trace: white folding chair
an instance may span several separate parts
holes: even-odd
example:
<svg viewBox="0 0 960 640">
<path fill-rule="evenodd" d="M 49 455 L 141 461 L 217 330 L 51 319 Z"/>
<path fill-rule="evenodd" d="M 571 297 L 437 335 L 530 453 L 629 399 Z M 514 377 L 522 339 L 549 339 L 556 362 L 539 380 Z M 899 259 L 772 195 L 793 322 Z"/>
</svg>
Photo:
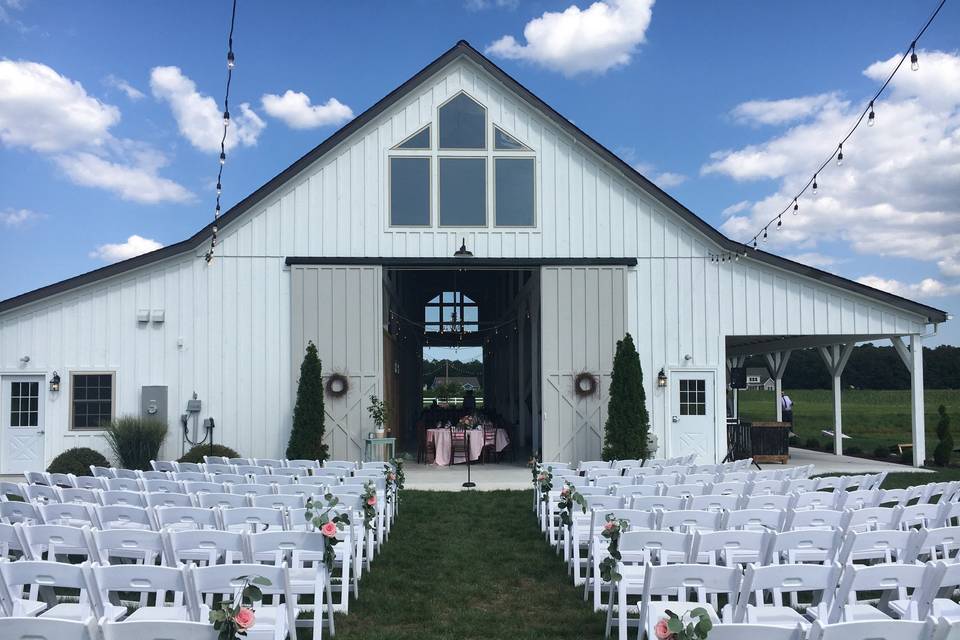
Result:
<svg viewBox="0 0 960 640">
<path fill-rule="evenodd" d="M 682 480 L 682 484 L 699 484 L 711 486 L 716 482 L 717 474 L 712 472 L 708 473 L 688 473 L 683 475 Z"/>
<path fill-rule="evenodd" d="M 91 474 L 93 477 L 104 478 L 116 478 L 117 476 L 116 470 L 112 468 L 92 465 L 90 467 Z"/>
<path fill-rule="evenodd" d="M 847 622 L 823 625 L 820 621 L 814 622 L 807 640 L 928 640 L 933 632 L 934 623 L 927 621 L 922 622 L 917 621 L 871 620 L 867 621 Z"/>
<path fill-rule="evenodd" d="M 723 513 L 714 511 L 680 510 L 682 511 L 666 511 L 661 514 L 659 525 L 661 529 L 667 529 L 687 533 L 691 533 L 695 531 L 716 531 L 721 527 Z"/>
<path fill-rule="evenodd" d="M 654 485 L 638 485 L 620 484 L 611 489 L 612 494 L 626 498 L 628 500 L 633 496 L 656 496 L 658 493 L 658 487 Z"/>
<path fill-rule="evenodd" d="M 880 499 L 880 491 L 870 489 L 868 490 L 858 490 L 840 491 L 836 492 L 836 502 L 834 508 L 839 509 L 862 509 L 877 506 Z"/>
<path fill-rule="evenodd" d="M 210 481 L 217 482 L 223 484 L 246 484 L 250 482 L 250 476 L 235 473 L 221 472 L 216 472 L 218 473 L 207 474 Z"/>
<path fill-rule="evenodd" d="M 101 504 L 105 506 L 112 505 L 121 505 L 128 506 L 147 507 L 144 495 L 138 491 L 116 490 L 107 490 L 100 493 L 100 498 Z"/>
<path fill-rule="evenodd" d="M 301 495 L 282 495 L 276 494 L 274 495 L 258 495 L 253 498 L 252 502 L 253 506 L 280 509 L 301 508 L 305 506 L 305 498 Z"/>
<path fill-rule="evenodd" d="M 182 473 L 186 472 L 189 473 L 203 473 L 204 471 L 201 463 L 181 462 L 175 462 L 177 472 Z"/>
<path fill-rule="evenodd" d="M 746 483 L 738 481 L 725 482 L 716 482 L 711 487 L 710 493 L 714 495 L 734 496 L 738 498 L 742 497 L 746 489 Z"/>
<path fill-rule="evenodd" d="M 686 502 L 684 498 L 667 496 L 641 496 L 633 495 L 630 507 L 635 510 L 644 510 L 677 511 L 683 509 Z"/>
<path fill-rule="evenodd" d="M 7 524 L 26 523 L 38 523 L 43 522 L 37 508 L 34 504 L 28 502 L 10 501 L 2 501 L 0 504 L 0 521 Z"/>
<path fill-rule="evenodd" d="M 0 561 L 6 560 L 15 560 L 24 556 L 24 544 L 18 532 L 18 527 L 7 523 L 0 523 Z"/>
<path fill-rule="evenodd" d="M 98 478 L 91 476 L 73 476 L 74 482 L 74 488 L 81 489 L 86 489 L 98 491 L 104 489 L 105 486 L 102 478 Z"/>
<path fill-rule="evenodd" d="M 144 495 L 148 507 L 195 507 L 196 505 L 193 500 L 192 496 L 184 493 L 156 492 L 157 493 L 145 492 Z"/>
<path fill-rule="evenodd" d="M 181 482 L 211 482 L 210 477 L 206 473 L 199 471 L 179 471 L 172 474 L 172 479 Z"/>
<path fill-rule="evenodd" d="M 19 617 L 7 617 L 2 620 L 3 630 L 3 636 L 5 640 L 99 640 L 95 619 L 91 616 L 80 621 L 51 618 Z M 141 637 L 135 640 L 147 640 Z"/>
<path fill-rule="evenodd" d="M 574 586 L 579 586 L 584 583 L 588 570 L 587 566 L 592 530 L 592 524 L 595 520 L 595 513 L 599 511 L 605 513 L 609 511 L 623 507 L 623 497 L 606 495 L 602 496 L 589 496 L 585 498 L 588 512 L 584 513 L 578 508 L 573 510 L 571 525 L 563 530 L 563 557 L 568 567 L 568 571 L 573 577 Z"/>
<path fill-rule="evenodd" d="M 172 621 L 199 621 L 199 613 L 190 601 L 184 570 L 179 567 L 158 566 L 140 564 L 96 565 L 92 567 L 93 584 L 97 592 L 97 597 L 92 599 L 98 616 L 110 615 L 104 608 L 108 605 L 121 606 L 131 595 L 139 594 L 135 610 L 125 617 L 125 621 L 153 621 L 158 623 Z"/>
<path fill-rule="evenodd" d="M 221 527 L 227 531 L 244 531 L 254 534 L 268 531 L 285 530 L 287 525 L 283 510 L 271 508 L 242 506 L 243 507 L 219 508 Z"/>
<path fill-rule="evenodd" d="M 914 561 L 912 554 L 916 552 L 916 532 L 887 529 L 859 532 L 848 530 L 846 534 L 837 558 L 840 563 L 844 565 L 860 562 L 906 563 Z"/>
<path fill-rule="evenodd" d="M 721 511 L 727 511 L 737 509 L 741 499 L 739 495 L 726 495 L 706 494 L 708 495 L 692 496 L 688 501 L 688 508 L 696 510 Z"/>
<path fill-rule="evenodd" d="M 960 623 L 960 605 L 955 600 L 955 594 L 960 585 L 960 564 L 953 562 L 945 562 L 941 561 L 934 564 L 935 570 L 930 572 L 930 580 L 925 591 L 924 597 L 918 612 L 920 616 L 931 615 L 952 624 Z"/>
<path fill-rule="evenodd" d="M 268 468 L 270 475 L 281 476 L 288 476 L 297 477 L 306 476 L 308 472 L 302 468 L 292 467 L 277 467 L 273 466 Z"/>
<path fill-rule="evenodd" d="M 292 468 L 315 470 L 320 468 L 320 464 L 317 460 L 295 459 L 286 461 L 286 466 Z"/>
<path fill-rule="evenodd" d="M 902 617 L 915 620 L 916 614 L 910 614 L 911 608 L 917 609 L 928 568 L 936 565 L 903 564 L 897 563 L 884 563 L 867 566 L 855 566 L 845 568 L 827 619 L 828 623 L 891 619 L 890 613 L 895 611 Z M 881 592 L 880 598 L 876 606 L 859 597 L 860 592 Z M 822 619 L 814 611 L 813 616 Z"/>
<path fill-rule="evenodd" d="M 96 595 L 91 592 L 88 574 L 90 563 L 74 564 L 36 560 L 23 560 L 15 562 L 0 562 L 0 572 L 6 591 L 13 600 L 14 610 L 39 612 L 39 617 L 83 621 L 95 614 Z M 120 619 L 126 612 L 125 608 L 104 604 L 105 616 L 112 620 Z M 66 595 L 77 601 L 58 601 Z M 7 637 L 5 626 L 2 637 Z"/>
<path fill-rule="evenodd" d="M 225 456 L 221 456 L 203 455 L 204 464 L 212 464 L 229 465 L 231 459 Z"/>
<path fill-rule="evenodd" d="M 917 536 L 913 556 L 922 561 L 933 561 L 942 560 L 950 562 L 957 560 L 957 552 L 960 547 L 960 527 L 952 526 L 924 530 Z"/>
<path fill-rule="evenodd" d="M 810 529 L 819 529 L 828 530 L 837 529 L 846 530 L 852 511 L 844 512 L 831 509 L 806 509 L 800 510 L 792 509 L 787 512 L 786 520 L 783 531 Z"/>
<path fill-rule="evenodd" d="M 776 532 L 782 531 L 786 518 L 786 512 L 778 509 L 747 508 L 727 512 L 722 523 L 723 528 L 739 530 L 762 530 Z"/>
<path fill-rule="evenodd" d="M 21 531 L 25 554 L 31 560 L 47 560 L 52 561 L 69 556 L 84 556 L 90 560 L 96 560 L 97 556 L 91 545 L 88 527 L 77 527 L 45 524 L 43 525 L 17 525 Z"/>
<path fill-rule="evenodd" d="M 844 490 L 846 488 L 847 476 L 828 476 L 817 478 L 816 489 L 818 491 L 831 490 L 835 492 Z"/>
<path fill-rule="evenodd" d="M 252 464 L 265 467 L 279 468 L 283 468 L 289 466 L 284 459 L 256 458 L 252 459 Z"/>
<path fill-rule="evenodd" d="M 698 607 L 705 609 L 714 623 L 720 622 L 716 607 L 709 601 L 716 601 L 718 596 L 725 595 L 730 605 L 735 606 L 740 584 L 741 573 L 739 569 L 725 566 L 690 564 L 656 565 L 648 564 L 645 569 L 643 593 L 640 609 L 640 629 L 646 631 L 648 638 L 656 638 L 655 626 L 668 609 L 681 616 Z"/>
<path fill-rule="evenodd" d="M 47 473 L 47 484 L 55 487 L 68 488 L 74 488 L 76 486 L 73 474 L 63 473 Z"/>
<path fill-rule="evenodd" d="M 249 499 L 246 495 L 227 493 L 204 493 L 196 495 L 200 507 L 209 509 L 216 507 L 228 509 L 233 508 L 241 508 L 249 506 Z"/>
<path fill-rule="evenodd" d="M 256 465 L 244 464 L 237 464 L 235 467 L 235 473 L 257 477 L 260 476 L 266 476 L 270 475 L 270 470 L 266 467 Z"/>
<path fill-rule="evenodd" d="M 695 531 L 690 556 L 688 562 L 733 566 L 765 562 L 769 554 L 769 548 L 771 536 L 769 531 L 751 530 L 722 530 L 705 532 Z"/>
<path fill-rule="evenodd" d="M 838 497 L 831 492 L 818 490 L 816 491 L 804 492 L 796 494 L 793 504 L 794 510 L 809 509 L 826 509 L 833 510 Z"/>
<path fill-rule="evenodd" d="M 58 488 L 60 495 L 60 503 L 76 503 L 90 505 L 94 505 L 99 504 L 99 491 L 87 488 Z"/>
<path fill-rule="evenodd" d="M 228 492 L 234 494 L 250 496 L 252 497 L 266 495 L 271 495 L 275 494 L 273 486 L 266 484 L 251 484 L 230 484 L 226 485 Z"/>
<path fill-rule="evenodd" d="M 898 528 L 904 507 L 887 508 L 883 507 L 866 507 L 852 510 L 847 523 L 848 530 L 859 532 Z"/>
<path fill-rule="evenodd" d="M 172 506 L 170 507 L 158 507 L 153 510 L 158 526 L 162 529 L 178 530 L 185 529 L 189 530 L 196 529 L 219 529 L 219 524 L 216 510 L 207 508 L 195 507 L 184 507 Z"/>
<path fill-rule="evenodd" d="M 296 619 L 300 609 L 295 605 L 296 599 L 289 589 L 288 566 L 284 563 L 279 566 L 256 564 L 214 565 L 192 568 L 187 572 L 195 602 L 212 610 L 219 601 L 233 601 L 244 585 L 242 576 L 260 576 L 269 581 L 269 585 L 257 585 L 265 597 L 256 607 L 256 625 L 248 633 L 247 640 L 254 640 L 279 638 L 285 635 L 291 640 L 296 640 Z M 269 595 L 271 603 L 265 602 Z"/>
<path fill-rule="evenodd" d="M 679 476 L 676 474 L 650 474 L 652 475 L 637 476 L 636 480 L 638 484 L 642 484 L 653 485 L 663 487 L 678 484 L 678 480 Z"/>
<path fill-rule="evenodd" d="M 824 564 L 833 563 L 837 558 L 843 539 L 840 529 L 799 529 L 797 530 L 786 530 L 773 536 L 770 546 L 770 563 L 775 564 L 792 564 L 809 563 Z"/>
<path fill-rule="evenodd" d="M 30 484 L 22 484 L 22 492 L 26 500 L 39 504 L 59 503 L 61 499 L 58 489 L 48 485 Z"/>
<path fill-rule="evenodd" d="M 357 463 L 352 461 L 342 461 L 326 460 L 323 464 L 323 468 L 341 469 L 351 471 L 357 468 Z"/>
<path fill-rule="evenodd" d="M 600 576 L 600 566 L 603 560 L 609 556 L 609 541 L 601 536 L 602 530 L 606 523 L 608 517 L 618 521 L 626 521 L 627 525 L 626 531 L 635 530 L 652 530 L 656 528 L 657 522 L 657 513 L 653 511 L 643 511 L 619 508 L 606 510 L 592 510 L 591 515 L 590 533 L 584 593 L 585 602 L 593 591 L 593 607 L 595 612 L 601 610 L 602 583 Z"/>
<path fill-rule="evenodd" d="M 119 563 L 129 563 L 149 565 L 153 565 L 164 559 L 165 547 L 161 532 L 138 529 L 109 529 L 105 530 L 95 529 L 91 531 L 94 542 L 94 546 L 101 564 L 114 564 L 114 559 Z"/>
<path fill-rule="evenodd" d="M 217 494 L 225 493 L 224 485 L 220 483 L 204 481 L 189 481 L 183 481 L 184 488 L 184 492 L 188 494 L 199 496 L 210 493 Z"/>
<path fill-rule="evenodd" d="M 789 495 L 771 494 L 765 494 L 763 495 L 749 495 L 745 497 L 742 504 L 744 509 L 761 509 L 788 510 L 794 507 L 794 497 Z"/>
<path fill-rule="evenodd" d="M 71 503 L 65 504 L 53 503 L 55 504 L 41 504 L 37 507 L 44 524 L 61 525 L 73 527 L 92 526 L 95 524 L 91 511 L 91 507 L 86 504 Z"/>
<path fill-rule="evenodd" d="M 109 478 L 105 480 L 107 490 L 112 491 L 123 491 L 138 492 L 142 490 L 142 487 L 139 479 L 135 478 L 121 477 Z"/>
<path fill-rule="evenodd" d="M 167 472 L 174 472 L 178 471 L 176 463 L 172 461 L 159 461 L 151 460 L 150 463 L 152 469 L 156 471 Z"/>
<path fill-rule="evenodd" d="M 686 498 L 702 495 L 709 493 L 710 486 L 704 484 L 695 483 L 691 484 L 680 484 L 665 486 L 663 490 L 663 495 L 668 496 L 674 496 Z"/>
<path fill-rule="evenodd" d="M 201 530 L 173 530 L 164 532 L 166 548 L 165 558 L 168 566 L 175 567 L 182 563 L 192 562 L 196 564 L 211 565 L 221 564 L 228 565 L 245 562 L 248 558 L 248 551 L 241 533 L 209 529 Z"/>
<path fill-rule="evenodd" d="M 235 466 L 227 463 L 204 463 L 202 470 L 208 474 L 237 474 Z"/>
<path fill-rule="evenodd" d="M 178 481 L 166 479 L 142 479 L 143 489 L 145 492 L 164 493 L 184 493 L 184 486 Z"/>
<path fill-rule="evenodd" d="M 805 634 L 801 628 L 793 628 L 756 624 L 730 624 L 722 623 L 713 626 L 709 634 L 710 640 L 742 640 L 746 638 L 761 638 L 765 640 L 805 640 Z"/>
<path fill-rule="evenodd" d="M 163 480 L 168 481 L 171 479 L 169 473 L 164 471 L 150 470 L 145 471 L 138 471 L 138 477 L 141 481 L 148 480 Z"/>
<path fill-rule="evenodd" d="M 898 507 L 901 511 L 899 522 L 899 526 L 904 529 L 917 527 L 922 528 L 935 528 L 944 525 L 949 508 L 950 503 L 942 502 L 944 503 L 920 503 L 912 505 Z"/>
<path fill-rule="evenodd" d="M 811 623 L 801 613 L 812 606 L 819 611 L 819 617 L 823 618 L 828 615 L 841 573 L 841 566 L 837 563 L 820 564 L 749 565 L 745 570 L 737 603 L 730 620 L 724 620 L 735 623 L 761 624 L 789 628 L 800 627 L 805 630 L 809 629 Z M 800 594 L 808 594 L 809 600 L 801 604 Z M 789 595 L 789 601 L 785 603 L 784 595 Z"/>
<path fill-rule="evenodd" d="M 133 529 L 156 530 L 157 526 L 150 513 L 145 507 L 121 504 L 114 505 L 94 506 L 93 511 L 99 529 Z"/>
<path fill-rule="evenodd" d="M 817 479 L 803 478 L 796 478 L 787 480 L 784 486 L 784 492 L 789 494 L 815 491 L 817 486 Z"/>
</svg>

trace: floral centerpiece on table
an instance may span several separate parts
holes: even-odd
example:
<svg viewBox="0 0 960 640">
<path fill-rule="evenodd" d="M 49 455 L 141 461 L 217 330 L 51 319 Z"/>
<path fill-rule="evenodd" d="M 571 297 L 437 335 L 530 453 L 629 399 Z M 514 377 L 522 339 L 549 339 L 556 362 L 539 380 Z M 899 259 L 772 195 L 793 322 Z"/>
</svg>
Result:
<svg viewBox="0 0 960 640">
<path fill-rule="evenodd" d="M 665 610 L 666 616 L 656 623 L 655 634 L 658 640 L 706 640 L 713 624 L 706 609 L 697 607 L 679 616 L 670 610 Z"/>
<path fill-rule="evenodd" d="M 558 507 L 561 523 L 567 527 L 571 527 L 573 522 L 572 516 L 573 508 L 575 504 L 580 506 L 583 513 L 587 513 L 587 505 L 585 497 L 577 491 L 575 486 L 567 481 L 564 481 L 564 485 L 561 491 Z"/>
<path fill-rule="evenodd" d="M 255 623 L 255 616 L 253 604 L 262 600 L 262 592 L 259 586 L 269 586 L 272 582 L 261 576 L 242 576 L 235 580 L 243 580 L 243 586 L 238 595 L 233 602 L 221 602 L 220 607 L 209 612 L 209 620 L 218 634 L 218 640 L 233 640 L 247 636 L 247 630 L 253 627 Z"/>
<path fill-rule="evenodd" d="M 605 518 L 605 522 L 600 535 L 609 541 L 608 548 L 608 556 L 602 560 L 599 566 L 601 579 L 606 582 L 619 581 L 622 577 L 616 570 L 617 565 L 622 557 L 619 551 L 619 541 L 621 533 L 629 528 L 629 522 L 624 519 L 618 519 L 612 514 L 607 514 Z"/>
<path fill-rule="evenodd" d="M 457 424 L 458 428 L 471 430 L 481 428 L 481 423 L 479 418 L 473 415 L 463 415 L 459 420 Z"/>
<path fill-rule="evenodd" d="M 362 501 L 364 524 L 365 530 L 370 530 L 374 528 L 374 523 L 377 513 L 377 500 L 376 487 L 373 482 L 368 481 L 364 485 L 364 490 L 361 495 Z"/>
<path fill-rule="evenodd" d="M 330 514 L 339 503 L 339 499 L 333 495 L 328 493 L 321 498 L 312 497 L 307 500 L 305 516 L 306 520 L 313 525 L 314 529 L 319 531 L 323 534 L 325 542 L 323 560 L 328 572 L 332 572 L 335 555 L 334 546 L 340 542 L 336 535 L 350 525 L 350 516 L 346 513 Z"/>
</svg>

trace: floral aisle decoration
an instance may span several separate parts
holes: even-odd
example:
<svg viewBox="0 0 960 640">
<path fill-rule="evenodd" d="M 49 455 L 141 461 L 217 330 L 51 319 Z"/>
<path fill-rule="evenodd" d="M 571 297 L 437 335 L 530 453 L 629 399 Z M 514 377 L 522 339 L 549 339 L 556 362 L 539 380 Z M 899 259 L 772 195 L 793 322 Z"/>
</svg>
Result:
<svg viewBox="0 0 960 640">
<path fill-rule="evenodd" d="M 612 514 L 607 514 L 605 518 L 605 522 L 600 536 L 610 541 L 607 550 L 609 555 L 601 561 L 599 566 L 601 579 L 606 582 L 612 582 L 619 581 L 622 576 L 615 570 L 622 557 L 619 551 L 619 542 L 621 534 L 629 528 L 629 522 L 624 519 L 618 519 Z"/>
<path fill-rule="evenodd" d="M 679 615 L 669 610 L 665 611 L 666 617 L 658 621 L 655 627 L 655 634 L 658 640 L 705 640 L 712 628 L 713 624 L 706 609 L 698 607 Z"/>
<path fill-rule="evenodd" d="M 221 602 L 220 607 L 210 611 L 209 620 L 218 634 L 218 640 L 233 640 L 247 636 L 247 631 L 253 627 L 255 623 L 254 603 L 262 600 L 262 592 L 259 586 L 269 586 L 272 582 L 261 576 L 248 576 L 236 578 L 243 581 L 243 586 L 236 598 L 231 602 Z"/>
<path fill-rule="evenodd" d="M 307 500 L 305 518 L 315 529 L 323 534 L 325 542 L 323 561 L 328 571 L 332 573 L 335 556 L 334 546 L 340 542 L 336 535 L 350 525 L 350 518 L 348 513 L 338 513 L 331 515 L 333 511 L 339 504 L 339 499 L 333 495 L 328 493 L 321 498 L 312 497 Z"/>
<path fill-rule="evenodd" d="M 552 489 L 552 482 L 553 476 L 552 471 L 552 467 L 544 467 L 538 463 L 533 464 L 533 483 L 535 490 L 539 492 L 541 502 L 547 502 L 549 499 L 549 493 Z"/>
<path fill-rule="evenodd" d="M 573 512 L 573 508 L 575 504 L 580 506 L 583 513 L 587 513 L 587 503 L 585 497 L 577 491 L 575 486 L 567 481 L 564 481 L 564 485 L 561 491 L 558 507 L 561 522 L 564 526 L 571 527 L 573 522 L 572 516 Z"/>
<path fill-rule="evenodd" d="M 385 467 L 384 471 L 384 475 L 386 482 L 386 499 L 388 503 L 393 501 L 395 494 L 399 503 L 400 492 L 404 489 L 405 476 L 403 470 L 403 460 L 400 458 L 391 458 L 390 463 L 391 467 Z"/>
<path fill-rule="evenodd" d="M 372 530 L 377 516 L 377 500 L 376 485 L 369 481 L 364 484 L 364 490 L 361 495 L 362 501 L 364 526 L 366 530 Z"/>
</svg>

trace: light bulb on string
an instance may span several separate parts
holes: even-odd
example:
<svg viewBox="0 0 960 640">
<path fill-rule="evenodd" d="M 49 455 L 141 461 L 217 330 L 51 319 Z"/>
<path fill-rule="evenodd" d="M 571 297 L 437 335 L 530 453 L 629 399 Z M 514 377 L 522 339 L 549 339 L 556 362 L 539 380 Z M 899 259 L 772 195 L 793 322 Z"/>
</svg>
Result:
<svg viewBox="0 0 960 640">
<path fill-rule="evenodd" d="M 753 242 L 753 248 L 755 251 L 758 247 L 758 245 L 756 237 L 754 237 Z"/>
<path fill-rule="evenodd" d="M 793 215 L 798 215 L 799 211 L 798 201 L 795 197 L 793 207 Z"/>
<path fill-rule="evenodd" d="M 919 67 L 918 56 L 915 50 L 916 42 L 914 41 L 911 45 L 911 71 L 918 71 Z"/>
<path fill-rule="evenodd" d="M 782 217 L 778 216 L 777 223 L 777 230 L 779 230 L 782 226 Z"/>
<path fill-rule="evenodd" d="M 817 194 L 818 188 L 817 178 L 817 174 L 815 174 L 813 178 L 812 188 L 812 192 L 815 196 Z"/>
<path fill-rule="evenodd" d="M 764 227 L 763 235 L 762 238 L 764 242 L 767 242 L 768 238 L 768 236 L 767 227 Z"/>
<path fill-rule="evenodd" d="M 222 186 L 220 181 L 218 181 L 216 185 L 216 193 L 218 196 L 221 195 L 222 191 Z"/>
<path fill-rule="evenodd" d="M 226 156 L 225 152 L 221 151 L 219 158 L 220 165 L 224 165 L 226 160 Z"/>
<path fill-rule="evenodd" d="M 838 153 L 836 157 L 837 165 L 838 166 L 842 166 L 844 157 L 843 154 L 842 143 L 840 143 Z"/>
<path fill-rule="evenodd" d="M 228 110 L 225 110 L 223 114 L 223 122 L 225 127 L 229 126 L 230 120 L 230 114 Z"/>
<path fill-rule="evenodd" d="M 232 49 L 228 51 L 227 58 L 227 67 L 231 70 L 235 68 L 235 57 L 234 53 Z"/>
<path fill-rule="evenodd" d="M 869 111 L 867 124 L 871 127 L 874 126 L 875 122 L 874 103 L 872 100 L 869 105 Z"/>
</svg>

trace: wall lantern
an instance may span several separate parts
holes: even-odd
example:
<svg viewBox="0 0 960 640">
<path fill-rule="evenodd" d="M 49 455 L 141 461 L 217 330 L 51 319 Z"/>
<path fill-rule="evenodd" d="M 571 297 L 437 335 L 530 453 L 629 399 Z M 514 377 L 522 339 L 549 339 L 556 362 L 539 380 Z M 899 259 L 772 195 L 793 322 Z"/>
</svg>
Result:
<svg viewBox="0 0 960 640">
<path fill-rule="evenodd" d="M 50 391 L 55 393 L 60 391 L 60 384 L 61 380 L 59 375 L 55 370 L 50 379 L 49 383 L 49 387 Z"/>
<path fill-rule="evenodd" d="M 454 257 L 458 258 L 462 258 L 473 257 L 473 253 L 466 248 L 465 243 L 465 238 L 463 238 L 461 247 L 454 253 Z"/>
<path fill-rule="evenodd" d="M 658 387 L 663 388 L 667 386 L 667 377 L 663 368 L 662 367 L 658 374 L 657 379 L 657 383 Z"/>
</svg>

